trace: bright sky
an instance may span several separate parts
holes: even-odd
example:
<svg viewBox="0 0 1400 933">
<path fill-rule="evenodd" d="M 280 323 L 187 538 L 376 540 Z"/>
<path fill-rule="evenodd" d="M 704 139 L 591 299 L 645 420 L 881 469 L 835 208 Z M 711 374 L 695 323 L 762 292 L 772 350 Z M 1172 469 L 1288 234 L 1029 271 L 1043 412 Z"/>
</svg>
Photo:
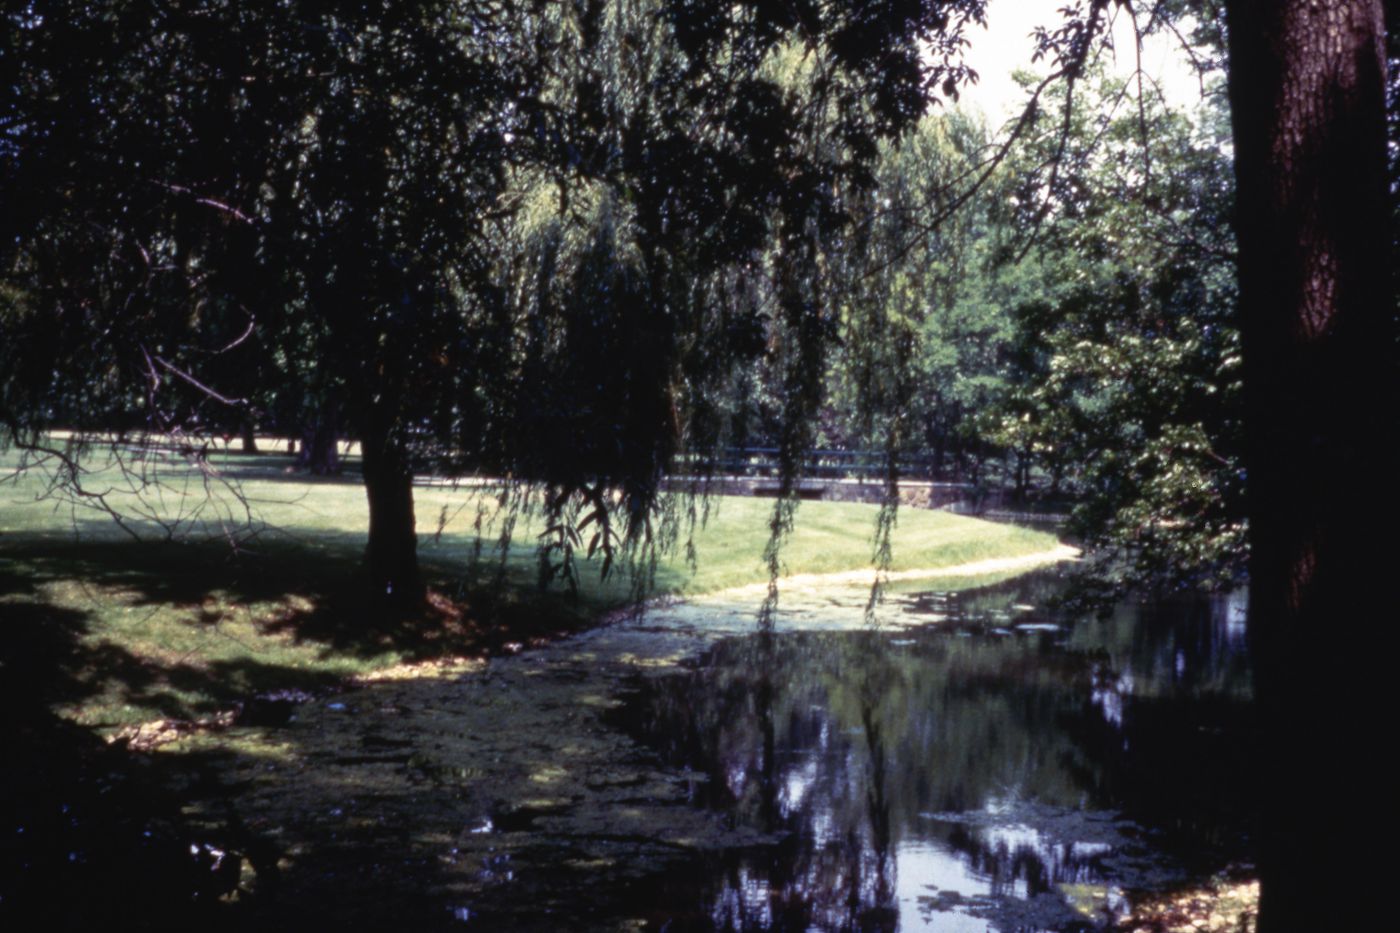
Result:
<svg viewBox="0 0 1400 933">
<path fill-rule="evenodd" d="M 1042 74 L 1049 70 L 1046 62 L 1031 63 L 1032 31 L 1036 26 L 1052 27 L 1060 22 L 1059 8 L 1066 5 L 1065 0 L 988 0 L 987 31 L 975 26 L 967 35 L 971 45 L 966 58 L 969 65 L 979 73 L 979 82 L 962 90 L 962 103 L 981 107 L 993 128 L 1017 114 L 1025 94 L 1010 77 L 1013 71 L 1023 67 Z M 1143 66 L 1146 74 L 1157 78 L 1170 102 L 1182 105 L 1193 103 L 1199 97 L 1199 86 L 1185 54 L 1173 37 L 1157 35 L 1146 40 L 1143 52 Z M 1123 74 L 1131 72 L 1136 64 L 1131 20 L 1123 9 L 1112 4 L 1115 56 L 1108 64 Z"/>
</svg>

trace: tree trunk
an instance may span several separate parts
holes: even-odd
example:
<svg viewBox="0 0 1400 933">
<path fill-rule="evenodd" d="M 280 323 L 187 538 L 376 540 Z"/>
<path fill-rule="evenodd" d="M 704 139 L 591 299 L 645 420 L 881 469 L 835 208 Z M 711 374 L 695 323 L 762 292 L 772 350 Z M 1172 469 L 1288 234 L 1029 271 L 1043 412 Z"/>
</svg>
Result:
<svg viewBox="0 0 1400 933">
<path fill-rule="evenodd" d="M 1017 451 L 1017 461 L 1015 477 L 1015 494 L 1017 502 L 1024 504 L 1028 498 L 1030 478 L 1030 452 L 1028 444 Z"/>
<path fill-rule="evenodd" d="M 244 420 L 241 425 L 241 432 L 242 448 L 245 453 L 258 453 L 258 448 L 256 438 L 256 426 L 254 421 L 251 417 Z"/>
<path fill-rule="evenodd" d="M 1396 429 L 1396 333 L 1387 266 L 1389 198 L 1386 170 L 1382 4 L 1379 0 L 1228 0 L 1229 78 L 1236 157 L 1241 324 L 1244 337 L 1251 565 L 1251 637 L 1262 734 L 1260 872 L 1263 880 L 1260 931 L 1370 929 L 1382 915 L 1384 857 L 1365 849 L 1389 839 L 1394 809 L 1391 776 L 1373 759 L 1375 736 L 1358 736 L 1359 721 L 1392 707 L 1379 639 L 1388 639 L 1395 612 L 1383 608 L 1394 549 L 1374 543 L 1395 533 L 1395 458 L 1386 451 Z"/>
<path fill-rule="evenodd" d="M 361 439 L 364 480 L 369 508 L 369 527 L 366 554 L 366 567 L 372 592 L 391 606 L 410 610 L 420 605 L 425 593 L 418 566 L 411 465 L 407 453 L 394 437 L 382 418 L 371 414 L 367 429 Z"/>
<path fill-rule="evenodd" d="M 338 436 L 338 420 L 333 407 L 327 404 L 319 407 L 303 427 L 301 444 L 296 466 L 318 476 L 339 475 L 343 469 L 337 448 Z"/>
<path fill-rule="evenodd" d="M 933 457 L 931 468 L 930 480 L 939 481 L 943 479 L 947 444 L 947 431 L 936 429 L 933 432 Z"/>
</svg>

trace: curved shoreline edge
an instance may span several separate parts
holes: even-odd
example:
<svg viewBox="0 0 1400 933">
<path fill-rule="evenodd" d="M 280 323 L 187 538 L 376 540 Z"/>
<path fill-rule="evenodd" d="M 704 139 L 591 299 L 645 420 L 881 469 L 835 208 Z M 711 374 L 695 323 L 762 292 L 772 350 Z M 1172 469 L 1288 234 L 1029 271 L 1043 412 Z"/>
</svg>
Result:
<svg viewBox="0 0 1400 933">
<path fill-rule="evenodd" d="M 886 583 L 914 580 L 972 576 L 1032 569 L 1066 561 L 1077 560 L 1083 555 L 1080 549 L 1066 544 L 1061 544 L 1049 550 L 1010 557 L 993 558 L 936 568 L 919 568 L 881 573 L 874 567 L 827 573 L 801 573 L 780 577 L 777 582 L 780 594 L 784 589 L 806 590 L 824 586 L 874 585 L 878 579 Z M 681 598 L 686 601 L 766 595 L 770 583 L 764 581 Z"/>
</svg>

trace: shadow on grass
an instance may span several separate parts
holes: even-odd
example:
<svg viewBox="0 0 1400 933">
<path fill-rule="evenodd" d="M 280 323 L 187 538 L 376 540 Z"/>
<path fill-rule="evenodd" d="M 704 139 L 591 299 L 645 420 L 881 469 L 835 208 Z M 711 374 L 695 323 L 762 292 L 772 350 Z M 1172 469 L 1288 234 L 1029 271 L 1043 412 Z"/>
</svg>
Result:
<svg viewBox="0 0 1400 933">
<path fill-rule="evenodd" d="M 289 541 L 265 542 L 257 554 L 234 555 L 222 544 L 141 544 L 115 539 L 79 543 L 59 535 L 0 536 L 0 677 L 4 751 L 0 774 L 7 791 L 0 806 L 0 928 L 23 929 L 40 916 L 44 930 L 90 929 L 106 921 L 117 904 L 135 929 L 238 929 L 252 913 L 263 927 L 320 926 L 328 912 L 358 930 L 415 915 L 411 892 L 435 871 L 430 862 L 387 869 L 349 839 L 319 849 L 315 859 L 298 867 L 287 885 L 306 901 L 278 900 L 283 850 L 240 820 L 227 774 L 258 765 L 256 757 L 229 750 L 175 756 L 146 754 L 66 720 L 55 711 L 98 703 L 131 706 L 150 716 L 189 719 L 239 707 L 241 723 L 268 725 L 292 712 L 292 702 L 264 699 L 273 691 L 325 691 L 341 683 L 345 662 L 487 654 L 576 627 L 584 618 L 557 597 L 465 588 L 463 600 L 435 597 L 420 614 L 380 612 L 359 586 L 359 540 L 318 533 L 314 548 Z M 219 629 L 240 613 L 252 616 L 258 639 L 245 653 L 200 660 L 147 650 L 168 631 Z M 297 778 L 304 797 L 327 811 L 344 798 L 345 788 L 320 785 L 315 769 Z M 432 584 L 462 588 L 445 563 L 425 567 Z M 252 867 L 258 896 L 228 903 L 224 895 L 248 884 Z M 414 928 L 425 929 L 449 922 L 436 903 Z M 142 644 L 122 628 L 132 621 L 145 627 Z M 280 643 L 301 651 L 296 658 L 276 652 Z"/>
<path fill-rule="evenodd" d="M 258 633 L 316 647 L 322 655 L 371 660 L 392 653 L 408 661 L 494 651 L 511 641 L 524 641 L 578 628 L 585 613 L 560 593 L 524 588 L 497 580 L 489 566 L 468 577 L 461 566 L 441 560 L 424 560 L 423 572 L 432 593 L 427 605 L 409 612 L 386 605 L 366 589 L 360 569 L 363 537 L 319 530 L 299 540 L 294 530 L 261 538 L 254 548 L 235 552 L 225 543 L 133 542 L 121 539 L 76 542 L 61 535 L 24 534 L 0 537 L 0 598 L 16 596 L 40 599 L 41 587 L 68 587 L 79 601 L 119 601 L 135 610 L 162 611 L 177 615 L 184 626 L 213 629 L 251 606 L 256 612 Z M 245 679 L 262 684 L 267 678 L 253 664 L 244 670 Z"/>
<path fill-rule="evenodd" d="M 285 713 L 286 696 L 332 691 L 349 676 L 393 664 L 496 654 L 561 636 L 584 625 L 587 616 L 560 595 L 463 581 L 459 567 L 429 562 L 423 569 L 432 589 L 427 603 L 411 612 L 385 605 L 365 590 L 359 570 L 361 542 L 356 535 L 319 533 L 302 543 L 287 535 L 262 541 L 257 552 L 234 553 L 223 543 L 139 543 L 113 537 L 78 542 L 57 533 L 0 536 L 0 639 L 6 643 L 5 690 L 40 709 L 56 704 L 87 710 L 83 721 L 111 725 L 143 719 L 193 720 L 236 710 L 245 722 Z"/>
<path fill-rule="evenodd" d="M 90 622 L 85 612 L 39 604 L 20 604 L 0 602 L 4 631 L 0 641 L 0 738 L 0 784 L 5 788 L 0 807 L 0 928 L 71 930 L 105 927 L 118 905 L 130 929 L 163 930 L 208 926 L 208 908 L 238 877 L 216 870 L 210 848 L 192 834 L 181 816 L 179 802 L 154 779 L 141 759 L 54 714 L 52 704 L 81 700 L 93 687 L 80 673 L 100 665 L 130 671 L 134 660 L 109 644 L 94 652 L 83 642 Z M 25 588 L 7 571 L 3 579 L 7 593 Z"/>
<path fill-rule="evenodd" d="M 414 888 L 432 876 L 433 864 L 403 865 L 390 890 L 382 880 L 384 851 L 359 847 L 354 837 L 316 850 L 315 856 L 285 875 L 277 864 L 287 851 L 259 829 L 246 827 L 235 802 L 238 787 L 223 776 L 249 763 L 235 752 L 172 756 L 141 754 L 54 715 L 48 703 L 78 699 L 90 688 L 74 672 L 118 660 L 109 646 L 93 658 L 81 647 L 86 621 L 82 613 L 38 607 L 5 614 L 7 634 L 0 642 L 0 699 L 4 704 L 0 780 L 5 788 L 0 810 L 0 929 L 69 931 L 102 929 L 118 911 L 127 930 L 246 930 L 250 921 L 268 930 L 320 928 L 328 916 L 342 929 L 386 929 L 382 922 L 415 916 Z M 314 769 L 299 780 L 301 799 L 314 800 L 322 812 L 344 803 L 345 790 L 320 781 Z M 423 921 L 407 928 L 432 929 L 443 913 L 422 905 Z M 284 884 L 295 896 L 282 898 Z"/>
</svg>

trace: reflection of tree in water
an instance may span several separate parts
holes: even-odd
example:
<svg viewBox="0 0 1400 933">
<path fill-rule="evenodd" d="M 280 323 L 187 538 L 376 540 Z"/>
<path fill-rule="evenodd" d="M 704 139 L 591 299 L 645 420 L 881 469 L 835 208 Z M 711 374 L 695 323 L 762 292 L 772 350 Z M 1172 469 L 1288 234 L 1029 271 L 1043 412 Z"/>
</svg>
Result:
<svg viewBox="0 0 1400 933">
<path fill-rule="evenodd" d="M 1058 895 L 1058 885 L 1102 882 L 1105 857 L 1121 838 L 1109 824 L 1087 834 L 1080 811 L 1121 810 L 1135 820 L 1214 843 L 1233 836 L 1236 826 L 1220 829 L 1221 800 L 1233 803 L 1220 771 L 1202 756 L 1222 754 L 1227 769 L 1240 759 L 1221 744 L 1234 742 L 1248 679 L 1188 615 L 1152 634 L 1130 614 L 1077 630 L 1067 651 L 1061 633 L 928 635 L 893 641 L 888 633 L 765 635 L 722 642 L 690 673 L 649 684 L 634 727 L 667 758 L 710 775 L 697 796 L 741 824 L 788 835 L 782 844 L 729 857 L 705 897 L 713 923 L 721 928 L 895 929 L 899 923 L 897 852 L 903 841 L 935 846 L 982 880 L 990 897 Z"/>
<path fill-rule="evenodd" d="M 865 929 L 894 930 L 898 925 L 898 909 L 895 903 L 895 868 L 889 798 L 887 794 L 889 762 L 884 745 L 885 725 L 880 714 L 884 707 L 884 698 L 899 688 L 900 674 L 888 660 L 888 654 L 867 637 L 856 643 L 861 656 L 857 666 L 856 691 L 870 774 L 867 791 L 871 870 L 865 874 L 870 880 L 864 901 L 853 896 L 850 905 L 852 925 Z"/>
<path fill-rule="evenodd" d="M 708 764 L 708 802 L 730 809 L 738 820 L 769 832 L 790 834 L 774 851 L 729 864 L 710 914 L 717 926 L 740 929 L 759 927 L 892 930 L 898 926 L 889 800 L 886 791 L 889 762 L 884 746 L 883 698 L 899 688 L 900 672 L 867 643 L 852 657 L 810 657 L 826 668 L 807 678 L 813 672 L 794 665 L 790 649 L 769 633 L 725 645 L 724 677 L 709 716 L 696 718 L 671 751 Z M 852 694 L 843 698 L 860 728 L 835 729 L 820 707 L 833 687 Z M 820 749 L 818 759 L 808 759 L 805 749 Z M 684 716 L 682 705 L 672 711 Z"/>
</svg>

